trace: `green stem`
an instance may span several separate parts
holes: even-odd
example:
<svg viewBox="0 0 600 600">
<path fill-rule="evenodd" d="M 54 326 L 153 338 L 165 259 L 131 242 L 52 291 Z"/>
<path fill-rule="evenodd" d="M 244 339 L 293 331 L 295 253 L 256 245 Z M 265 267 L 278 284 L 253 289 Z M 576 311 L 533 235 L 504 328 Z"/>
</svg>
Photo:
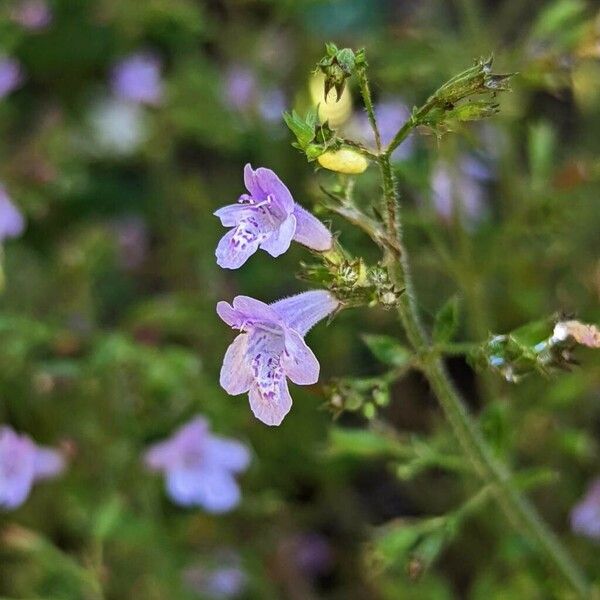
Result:
<svg viewBox="0 0 600 600">
<path fill-rule="evenodd" d="M 398 255 L 387 249 L 385 253 L 385 259 L 390 278 L 397 287 L 406 290 L 399 299 L 398 312 L 410 342 L 421 360 L 421 368 L 440 404 L 464 452 L 484 484 L 492 486 L 495 499 L 516 529 L 541 548 L 547 560 L 558 569 L 580 597 L 587 597 L 588 585 L 584 575 L 562 546 L 559 540 L 546 525 L 529 502 L 515 487 L 512 475 L 507 468 L 496 459 L 467 410 L 464 402 L 447 373 L 444 365 L 428 338 L 420 318 L 406 250 L 403 245 L 401 225 L 399 217 L 399 198 L 390 162 L 389 149 L 380 156 L 380 163 L 387 214 L 388 236 L 395 236 Z"/>
<path fill-rule="evenodd" d="M 365 67 L 360 67 L 357 72 L 360 90 L 364 105 L 366 109 L 369 122 L 374 133 L 377 151 L 381 153 L 381 139 L 377 124 L 367 75 Z"/>
</svg>

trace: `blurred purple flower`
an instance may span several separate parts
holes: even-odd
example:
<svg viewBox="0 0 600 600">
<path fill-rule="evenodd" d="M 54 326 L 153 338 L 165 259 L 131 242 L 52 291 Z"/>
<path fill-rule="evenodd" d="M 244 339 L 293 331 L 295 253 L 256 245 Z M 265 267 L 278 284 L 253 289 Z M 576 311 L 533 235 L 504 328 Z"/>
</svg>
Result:
<svg viewBox="0 0 600 600">
<path fill-rule="evenodd" d="M 190 590 L 213 600 L 223 600 L 239 596 L 245 589 L 247 582 L 247 575 L 241 567 L 239 556 L 233 552 L 218 553 L 214 561 L 220 566 L 210 569 L 203 566 L 192 567 L 185 570 L 183 574 L 184 581 Z"/>
<path fill-rule="evenodd" d="M 23 232 L 25 227 L 25 221 L 22 215 L 12 202 L 4 188 L 0 184 L 0 243 L 6 239 L 20 236 Z"/>
<path fill-rule="evenodd" d="M 25 502 L 35 481 L 56 477 L 64 471 L 66 465 L 64 457 L 61 452 L 48 447 L 38 446 L 27 436 L 18 434 L 8 426 L 0 426 L 0 508 L 9 509 L 15 509 Z"/>
<path fill-rule="evenodd" d="M 399 99 L 393 98 L 382 101 L 375 105 L 374 109 L 380 135 L 383 146 L 387 146 L 401 127 L 410 116 L 410 108 Z M 371 148 L 375 149 L 375 138 L 366 113 L 362 111 L 354 116 L 347 126 L 347 133 Z M 413 138 L 409 136 L 392 154 L 393 159 L 397 160 L 406 159 L 413 151 Z"/>
<path fill-rule="evenodd" d="M 438 215 L 445 221 L 451 221 L 456 214 L 464 218 L 471 223 L 481 220 L 485 213 L 485 184 L 491 177 L 491 172 L 482 162 L 472 157 L 465 156 L 459 160 L 456 166 L 442 160 L 438 161 L 433 170 L 431 178 L 432 198 L 434 207 Z"/>
<path fill-rule="evenodd" d="M 4 97 L 22 85 L 24 78 L 23 70 L 19 62 L 15 59 L 8 57 L 0 57 L 0 98 Z"/>
<path fill-rule="evenodd" d="M 114 229 L 118 246 L 119 256 L 119 262 L 125 270 L 135 270 L 142 264 L 147 254 L 149 242 L 148 237 L 148 229 L 145 222 L 141 217 L 135 216 L 130 216 L 122 218 L 114 223 Z"/>
<path fill-rule="evenodd" d="M 116 64 L 112 72 L 112 88 L 115 94 L 122 99 L 138 103 L 156 105 L 161 103 L 164 93 L 161 75 L 161 61 L 153 54 L 140 52 L 126 57 Z"/>
<path fill-rule="evenodd" d="M 289 190 L 272 170 L 259 167 L 255 172 L 248 163 L 244 169 L 244 181 L 249 194 L 243 194 L 236 204 L 226 206 L 213 213 L 220 219 L 223 226 L 232 228 L 220 241 L 216 250 L 217 263 L 223 268 L 234 269 L 241 267 L 259 247 L 275 258 L 287 251 L 293 239 L 314 250 L 323 251 L 330 249 L 333 242 L 331 233 L 317 218 L 294 202 Z"/>
<path fill-rule="evenodd" d="M 241 111 L 249 110 L 255 104 L 258 93 L 258 82 L 252 70 L 244 66 L 236 65 L 231 67 L 226 71 L 224 79 L 224 93 L 227 104 L 232 110 Z"/>
<path fill-rule="evenodd" d="M 571 523 L 571 527 L 574 533 L 588 537 L 600 542 L 600 478 L 596 478 L 591 484 L 582 500 L 572 508 L 570 517 Z"/>
<path fill-rule="evenodd" d="M 278 88 L 271 88 L 262 93 L 259 102 L 259 112 L 264 121 L 272 123 L 282 121 L 282 115 L 286 108 L 287 104 L 284 92 Z"/>
<path fill-rule="evenodd" d="M 152 470 L 165 472 L 167 493 L 175 503 L 184 506 L 201 506 L 209 513 L 223 513 L 231 510 L 240 502 L 241 494 L 233 474 L 245 471 L 250 461 L 250 453 L 248 447 L 238 441 L 216 435 L 210 432 L 208 422 L 202 416 L 198 416 L 178 429 L 168 440 L 152 445 L 145 454 L 145 463 Z"/>
<path fill-rule="evenodd" d="M 299 385 L 311 385 L 318 381 L 320 366 L 318 360 L 303 339 L 306 334 L 313 326 L 338 308 L 340 302 L 327 291 L 319 290 L 302 293 L 269 305 L 247 296 L 235 296 L 233 306 L 223 300 L 217 304 L 217 312 L 223 321 L 233 328 L 242 331 L 235 339 L 226 352 L 220 374 L 220 384 L 230 396 L 249 392 L 250 407 L 257 418 L 267 425 L 279 425 L 291 408 L 292 401 L 289 392 L 286 378 Z"/>
<path fill-rule="evenodd" d="M 52 21 L 52 13 L 50 8 L 45 0 L 22 0 L 13 10 L 11 14 L 12 19 L 26 29 L 33 31 L 38 31 L 44 29 L 49 26 Z"/>
<path fill-rule="evenodd" d="M 298 535 L 292 538 L 291 542 L 293 555 L 297 566 L 302 573 L 309 577 L 317 577 L 327 572 L 331 569 L 333 562 L 333 555 L 331 546 L 326 537 L 318 533 L 312 532 Z"/>
</svg>

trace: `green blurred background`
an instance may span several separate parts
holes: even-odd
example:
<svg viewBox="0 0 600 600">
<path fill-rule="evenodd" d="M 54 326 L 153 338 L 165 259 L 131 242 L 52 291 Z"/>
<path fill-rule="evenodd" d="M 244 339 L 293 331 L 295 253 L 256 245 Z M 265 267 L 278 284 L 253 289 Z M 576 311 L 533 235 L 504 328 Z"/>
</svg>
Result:
<svg viewBox="0 0 600 600">
<path fill-rule="evenodd" d="M 336 445 L 331 428 L 366 428 L 367 419 L 353 406 L 334 421 L 323 384 L 334 377 L 375 375 L 384 371 L 360 338 L 365 333 L 403 334 L 391 311 L 365 308 L 349 311 L 310 333 L 308 341 L 323 365 L 320 385 L 293 389 L 294 407 L 280 428 L 267 428 L 253 418 L 245 397 L 228 397 L 218 386 L 219 363 L 234 334 L 215 315 L 215 302 L 242 293 L 268 301 L 309 289 L 293 275 L 309 253 L 298 244 L 276 261 L 260 251 L 238 272 L 218 269 L 213 251 L 224 230 L 211 213 L 243 192 L 242 169 L 245 162 L 274 169 L 306 208 L 314 208 L 355 254 L 376 260 L 376 250 L 363 235 L 319 207 L 319 186 L 334 176 L 316 170 L 293 148 L 280 111 L 311 106 L 310 74 L 328 41 L 366 50 L 376 104 L 392 104 L 392 121 L 481 56 L 494 52 L 498 72 L 519 72 L 495 119 L 463 128 L 440 139 L 421 131 L 413 136 L 395 164 L 401 185 L 406 234 L 422 308 L 428 322 L 448 297 L 458 293 L 462 308 L 460 339 L 475 342 L 560 312 L 599 322 L 600 274 L 600 20 L 597 3 L 581 1 L 217 0 L 47 0 L 51 21 L 37 28 L 16 17 L 21 2 L 4 1 L 0 9 L 0 51 L 22 63 L 23 84 L 0 100 L 0 182 L 28 220 L 24 235 L 3 245 L 4 290 L 0 299 L 0 420 L 44 443 L 68 447 L 72 462 L 64 478 L 37 486 L 23 508 L 0 514 L 0 596 L 12 599 L 185 599 L 214 597 L 197 581 L 229 560 L 245 574 L 238 598 L 266 599 L 528 599 L 566 597 L 522 539 L 488 505 L 478 512 L 426 572 L 414 575 L 408 554 L 377 542 L 383 525 L 402 531 L 402 523 L 455 509 L 477 489 L 471 479 L 433 468 L 398 473 L 398 462 Z M 598 546 L 569 532 L 568 513 L 599 469 L 600 358 L 581 352 L 583 366 L 553 379 L 532 376 L 515 386 L 490 373 L 478 373 L 460 356 L 448 364 L 499 455 L 519 468 L 547 466 L 531 496 L 591 576 L 600 577 Z M 150 442 L 166 436 L 197 412 L 207 416 L 216 432 L 246 441 L 253 449 L 253 466 L 240 478 L 244 501 L 233 513 L 216 517 L 170 504 L 160 478 L 144 472 L 139 456 Z M 413 433 L 457 452 L 432 395 L 420 377 L 412 374 L 393 385 L 391 402 L 376 415 L 403 434 Z M 136 52 L 150 52 L 160 61 L 163 95 L 153 106 L 120 101 L 110 81 L 116 62 Z M 350 131 L 365 131 L 357 91 L 351 85 L 337 118 Z M 370 169 L 357 183 L 362 202 L 371 202 L 380 185 Z"/>
</svg>

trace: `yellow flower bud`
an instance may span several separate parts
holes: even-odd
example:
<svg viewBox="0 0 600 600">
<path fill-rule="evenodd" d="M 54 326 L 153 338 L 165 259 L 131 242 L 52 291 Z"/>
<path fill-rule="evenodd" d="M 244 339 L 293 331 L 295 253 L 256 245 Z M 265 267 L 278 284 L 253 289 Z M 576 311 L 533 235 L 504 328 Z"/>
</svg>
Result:
<svg viewBox="0 0 600 600">
<path fill-rule="evenodd" d="M 365 171 L 368 166 L 368 162 L 366 158 L 356 151 L 349 148 L 343 148 L 338 151 L 328 151 L 318 157 L 318 161 L 321 166 L 327 169 L 337 172 L 347 174 L 359 174 Z"/>
</svg>

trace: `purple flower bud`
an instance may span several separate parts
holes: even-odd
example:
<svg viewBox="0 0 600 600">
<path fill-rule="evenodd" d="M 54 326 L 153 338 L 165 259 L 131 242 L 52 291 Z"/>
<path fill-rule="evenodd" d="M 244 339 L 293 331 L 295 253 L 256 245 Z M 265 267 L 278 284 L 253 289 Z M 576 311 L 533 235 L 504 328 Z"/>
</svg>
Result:
<svg viewBox="0 0 600 600">
<path fill-rule="evenodd" d="M 156 105 L 161 103 L 164 91 L 161 76 L 161 61 L 155 56 L 149 53 L 137 53 L 123 59 L 115 65 L 112 74 L 112 88 L 115 94 L 122 99 L 138 103 Z"/>
<path fill-rule="evenodd" d="M 584 498 L 572 509 L 570 517 L 571 523 L 571 527 L 574 533 L 581 535 L 600 541 L 600 478 L 596 478 L 591 484 Z"/>
<path fill-rule="evenodd" d="M 64 457 L 60 452 L 51 448 L 36 445 L 28 436 L 18 434 L 8 426 L 0 426 L 0 508 L 9 509 L 15 509 L 25 502 L 35 481 L 55 477 L 64 471 L 66 465 Z"/>
<path fill-rule="evenodd" d="M 48 4 L 45 0 L 22 0 L 19 5 L 15 7 L 11 14 L 12 19 L 26 29 L 33 31 L 38 31 L 47 28 L 52 21 L 52 13 Z"/>
<path fill-rule="evenodd" d="M 293 239 L 302 244 L 317 251 L 324 251 L 331 248 L 333 240 L 330 232 L 318 219 L 295 203 L 288 189 L 272 170 L 259 167 L 255 172 L 248 163 L 244 170 L 244 182 L 249 193 L 241 196 L 237 204 L 225 206 L 214 213 L 225 227 L 233 227 L 220 241 L 216 250 L 217 263 L 223 268 L 234 269 L 241 267 L 259 247 L 274 257 L 279 256 L 287 251 Z"/>
<path fill-rule="evenodd" d="M 169 439 L 151 446 L 144 456 L 148 469 L 165 473 L 167 493 L 175 503 L 184 506 L 201 506 L 209 513 L 222 513 L 232 510 L 239 502 L 241 497 L 239 488 L 234 475 L 247 469 L 250 461 L 250 453 L 248 447 L 235 440 L 219 436 L 210 432 L 208 423 L 202 416 L 198 416 L 177 430 Z"/>
<path fill-rule="evenodd" d="M 318 360 L 303 339 L 309 329 L 338 308 L 340 302 L 327 291 L 319 290 L 302 293 L 269 305 L 247 296 L 235 296 L 232 305 L 222 301 L 217 304 L 217 312 L 223 321 L 233 328 L 242 331 L 229 347 L 225 355 L 220 375 L 220 384 L 227 393 L 234 395 L 249 392 L 250 407 L 256 417 L 267 425 L 279 425 L 291 408 L 292 401 L 287 384 L 287 378 L 299 385 L 311 385 L 318 381 L 320 366 Z"/>
<path fill-rule="evenodd" d="M 19 62 L 15 59 L 8 57 L 0 57 L 0 98 L 4 97 L 22 85 L 24 78 L 23 70 Z"/>
<path fill-rule="evenodd" d="M 4 188 L 0 184 L 0 243 L 8 238 L 12 238 L 20 236 L 24 230 L 25 226 L 25 222 L 24 218 L 18 209 L 13 204 Z"/>
</svg>

